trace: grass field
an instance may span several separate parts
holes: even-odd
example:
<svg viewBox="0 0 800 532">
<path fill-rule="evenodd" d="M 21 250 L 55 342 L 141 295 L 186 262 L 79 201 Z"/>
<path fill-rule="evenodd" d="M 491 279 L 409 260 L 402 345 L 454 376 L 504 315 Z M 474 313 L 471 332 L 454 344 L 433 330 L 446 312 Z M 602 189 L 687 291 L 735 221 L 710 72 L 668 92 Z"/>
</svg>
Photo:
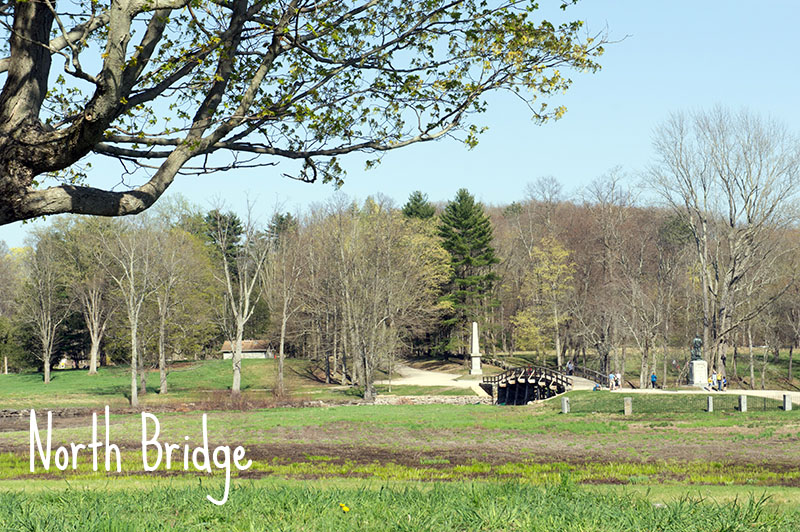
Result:
<svg viewBox="0 0 800 532">
<path fill-rule="evenodd" d="M 0 530 L 586 530 L 799 530 L 800 521 L 800 411 L 782 411 L 775 400 L 744 413 L 726 407 L 717 395 L 715 413 L 704 412 L 706 395 L 634 395 L 634 415 L 622 416 L 622 395 L 608 392 L 570 392 L 572 414 L 562 415 L 558 399 L 524 407 L 477 405 L 361 405 L 306 408 L 261 408 L 255 398 L 268 396 L 274 373 L 269 361 L 245 361 L 245 392 L 255 406 L 234 410 L 227 403 L 207 399 L 225 393 L 230 375 L 229 362 L 213 361 L 177 367 L 170 375 L 171 392 L 163 397 L 148 392 L 143 409 L 156 412 L 162 428 L 159 441 L 201 443 L 201 412 L 208 412 L 209 447 L 242 445 L 253 464 L 249 470 L 234 475 L 228 504 L 218 508 L 204 499 L 207 494 L 220 497 L 224 475 L 162 468 L 145 474 L 141 459 L 141 415 L 128 407 L 123 395 L 128 376 L 124 368 L 105 368 L 98 377 L 87 377 L 84 372 L 59 372 L 48 389 L 32 375 L 0 377 L 0 409 L 36 407 L 42 432 L 46 408 L 74 407 L 74 415 L 54 417 L 53 446 L 88 442 L 91 436 L 91 412 L 111 405 L 110 440 L 122 447 L 122 474 L 91 471 L 91 455 L 80 455 L 77 469 L 30 472 L 28 417 L 0 418 Z M 314 382 L 304 364 L 294 361 L 287 375 L 294 397 L 354 399 L 349 390 Z M 415 393 L 441 392 L 423 387 L 396 387 Z"/>
<path fill-rule="evenodd" d="M 53 371 L 51 382 L 45 386 L 40 373 L 0 375 L 0 408 L 62 407 L 96 407 L 99 403 L 122 408 L 129 403 L 130 375 L 129 367 L 102 367 L 97 375 L 89 376 L 85 370 L 67 370 Z M 139 397 L 142 406 L 155 406 L 173 403 L 219 403 L 225 407 L 231 384 L 231 362 L 224 359 L 174 364 L 168 375 L 169 394 L 158 395 L 159 376 L 156 370 L 148 372 L 148 393 Z M 297 400 L 353 400 L 360 397 L 358 389 L 323 383 L 324 375 L 305 360 L 287 359 L 285 371 L 285 387 L 288 393 Z M 276 378 L 276 360 L 243 360 L 242 381 L 243 400 L 257 403 L 272 402 Z M 397 395 L 475 395 L 470 389 L 393 385 L 391 393 Z M 388 386 L 377 386 L 378 393 L 388 393 Z M 377 378 L 382 379 L 387 375 L 379 374 Z"/>
<path fill-rule="evenodd" d="M 212 506 L 205 501 L 206 488 L 175 486 L 114 491 L 75 488 L 24 493 L 0 493 L 0 528 L 5 530 L 70 531 L 188 531 L 203 530 L 226 531 L 280 530 L 379 531 L 565 530 L 720 531 L 796 531 L 800 525 L 800 513 L 770 504 L 770 499 L 756 493 L 738 501 L 710 504 L 695 496 L 657 504 L 637 493 L 579 489 L 568 481 L 545 487 L 522 486 L 510 483 L 491 483 L 386 485 L 375 483 L 356 487 L 316 483 L 253 483 L 239 486 L 232 495 L 236 502 L 222 507 Z"/>
</svg>

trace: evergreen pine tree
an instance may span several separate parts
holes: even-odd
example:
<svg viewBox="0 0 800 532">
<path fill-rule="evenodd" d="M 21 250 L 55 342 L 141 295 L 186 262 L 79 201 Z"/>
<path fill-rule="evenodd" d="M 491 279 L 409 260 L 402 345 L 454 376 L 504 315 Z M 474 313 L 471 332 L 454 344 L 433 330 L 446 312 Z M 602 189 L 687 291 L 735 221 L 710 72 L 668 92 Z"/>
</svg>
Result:
<svg viewBox="0 0 800 532">
<path fill-rule="evenodd" d="M 477 319 L 481 305 L 489 293 L 497 276 L 492 271 L 492 267 L 498 260 L 491 245 L 493 234 L 491 223 L 483 208 L 466 189 L 460 189 L 457 193 L 455 199 L 448 204 L 442 213 L 439 234 L 443 240 L 442 245 L 450 254 L 453 276 L 449 284 L 445 299 L 451 303 L 453 311 L 442 324 L 452 329 L 466 326 L 472 321 Z"/>
<path fill-rule="evenodd" d="M 429 219 L 435 215 L 435 207 L 429 202 L 426 194 L 424 194 L 420 191 L 415 191 L 410 194 L 408 202 L 402 207 L 402 212 L 405 217 L 410 218 Z"/>
</svg>

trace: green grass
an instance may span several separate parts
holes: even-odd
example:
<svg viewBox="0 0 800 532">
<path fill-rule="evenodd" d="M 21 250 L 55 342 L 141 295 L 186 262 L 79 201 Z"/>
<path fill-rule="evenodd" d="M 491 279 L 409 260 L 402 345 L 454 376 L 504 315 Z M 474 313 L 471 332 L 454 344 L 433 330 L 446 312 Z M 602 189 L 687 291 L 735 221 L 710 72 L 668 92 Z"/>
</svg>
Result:
<svg viewBox="0 0 800 532">
<path fill-rule="evenodd" d="M 698 497 L 686 497 L 655 506 L 647 497 L 633 492 L 598 491 L 579 488 L 566 479 L 561 483 L 542 487 L 522 486 L 512 483 L 435 484 L 431 485 L 369 483 L 358 486 L 318 483 L 241 483 L 233 488 L 226 506 L 217 507 L 204 500 L 207 493 L 217 496 L 218 485 L 187 486 L 183 485 L 138 489 L 109 490 L 72 488 L 32 492 L 10 491 L 0 492 L 0 529 L 11 531 L 167 531 L 174 532 L 203 530 L 226 531 L 276 530 L 367 531 L 580 530 L 584 531 L 627 530 L 660 531 L 794 531 L 800 527 L 800 517 L 795 509 L 774 507 L 756 492 L 740 501 L 715 503 Z"/>
<path fill-rule="evenodd" d="M 624 431 L 626 426 L 622 420 L 612 421 L 598 417 L 594 419 L 580 416 L 564 417 L 555 412 L 546 412 L 532 417 L 530 409 L 523 407 L 503 407 L 487 405 L 399 405 L 393 406 L 363 405 L 356 407 L 301 408 L 275 408 L 253 411 L 224 411 L 208 413 L 209 438 L 213 441 L 233 441 L 245 443 L 266 443 L 283 441 L 276 430 L 284 430 L 296 433 L 305 428 L 345 430 L 347 434 L 364 436 L 364 443 L 370 443 L 370 435 L 376 435 L 378 430 L 388 435 L 403 434 L 413 438 L 421 438 L 433 432 L 459 434 L 472 439 L 476 432 L 500 433 L 505 432 L 533 435 L 556 431 L 566 434 L 588 435 Z M 194 439 L 199 434 L 201 412 L 164 412 L 157 415 L 161 426 L 161 438 L 174 442 L 180 441 L 187 435 Z M 112 441 L 137 442 L 141 440 L 141 416 L 137 414 L 118 414 L 111 409 Z M 89 426 L 60 428 L 64 423 L 54 417 L 54 442 L 88 441 L 92 431 Z M 27 426 L 21 431 L 0 433 L 0 443 L 27 445 L 29 437 Z M 37 409 L 37 418 L 41 431 L 46 427 L 46 411 Z M 95 405 L 102 413 L 102 406 Z M 101 415 L 100 426 L 104 423 Z"/>
<path fill-rule="evenodd" d="M 41 373 L 31 373 L 0 375 L 0 403 L 1 407 L 22 409 L 45 407 L 94 407 L 107 404 L 113 407 L 123 407 L 129 403 L 130 371 L 129 367 L 101 367 L 97 375 L 89 376 L 86 370 L 53 370 L 50 384 L 43 384 Z M 230 389 L 232 377 L 231 362 L 227 360 L 210 360 L 178 364 L 168 372 L 169 394 L 158 395 L 159 375 L 157 370 L 151 370 L 148 375 L 148 393 L 138 397 L 143 406 L 173 403 L 204 402 L 212 401 L 224 403 Z M 312 374 L 313 367 L 307 360 L 287 359 L 284 374 L 286 391 L 295 399 L 347 401 L 362 397 L 357 389 L 319 382 Z M 242 379 L 243 399 L 253 401 L 272 401 L 276 378 L 276 360 L 243 360 Z M 395 395 L 475 395 L 471 389 L 430 386 L 401 386 L 393 385 L 391 393 Z M 379 393 L 389 393 L 388 386 L 376 386 Z M 381 373 L 376 378 L 382 379 L 387 376 Z"/>
<path fill-rule="evenodd" d="M 4 406 L 23 408 L 37 407 L 42 405 L 57 406 L 95 406 L 99 404 L 123 405 L 129 402 L 130 378 L 130 369 L 123 366 L 101 368 L 97 375 L 91 376 L 84 370 L 71 370 L 53 371 L 50 384 L 44 384 L 40 373 L 0 375 L 0 400 Z M 158 394 L 159 379 L 158 371 L 150 371 L 148 375 L 148 393 L 139 397 L 144 405 L 172 401 L 187 401 L 203 399 L 211 391 L 225 392 L 230 389 L 232 374 L 230 360 L 211 360 L 179 365 L 169 371 L 168 378 L 169 393 L 163 397 Z M 258 390 L 265 396 L 274 386 L 276 377 L 274 360 L 243 360 L 242 388 L 245 392 Z M 285 376 L 288 389 L 301 389 L 317 384 L 307 378 L 308 362 L 300 360 L 293 360 L 287 364 Z"/>
<path fill-rule="evenodd" d="M 611 393 L 607 391 L 577 391 L 566 394 L 570 399 L 570 409 L 572 414 L 623 414 L 623 397 L 631 397 L 634 417 L 649 416 L 653 414 L 672 419 L 689 420 L 714 418 L 719 419 L 734 415 L 736 420 L 742 420 L 741 415 L 738 411 L 738 396 L 711 392 L 689 394 L 685 393 L 676 394 L 664 393 L 641 394 L 637 393 L 626 395 L 624 391 L 617 393 Z M 748 411 L 744 415 L 796 420 L 800 419 L 800 411 L 793 410 L 788 412 L 782 412 L 782 401 L 752 396 L 747 398 Z M 549 411 L 560 411 L 560 400 L 545 403 L 545 408 Z M 714 412 L 710 414 L 706 412 L 708 396 L 713 397 Z"/>
</svg>

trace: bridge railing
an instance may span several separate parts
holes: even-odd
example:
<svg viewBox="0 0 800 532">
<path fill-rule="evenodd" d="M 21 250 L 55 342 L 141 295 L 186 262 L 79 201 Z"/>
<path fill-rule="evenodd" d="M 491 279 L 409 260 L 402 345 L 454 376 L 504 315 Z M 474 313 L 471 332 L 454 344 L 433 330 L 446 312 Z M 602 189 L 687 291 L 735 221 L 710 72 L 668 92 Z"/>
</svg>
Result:
<svg viewBox="0 0 800 532">
<path fill-rule="evenodd" d="M 523 367 L 515 367 L 506 369 L 503 373 L 484 377 L 482 383 L 489 384 L 496 384 L 513 379 L 525 378 L 528 379 L 535 378 L 548 380 L 548 382 L 562 385 L 566 388 L 572 385 L 572 379 L 563 373 L 551 368 L 536 366 L 525 366 Z"/>
<path fill-rule="evenodd" d="M 514 370 L 518 370 L 522 368 L 537 368 L 541 370 L 557 373 L 568 376 L 564 367 L 558 368 L 535 366 L 514 367 L 502 360 L 491 358 L 485 361 L 490 364 L 506 370 L 505 372 L 491 377 L 485 377 L 483 383 L 498 383 L 502 376 Z M 582 366 L 575 365 L 572 375 L 586 379 L 602 385 L 607 385 L 607 376 L 601 372 Z"/>
<path fill-rule="evenodd" d="M 599 384 L 604 385 L 608 384 L 608 377 L 602 373 L 585 367 L 579 366 L 575 366 L 573 371 L 573 375 L 587 379 Z"/>
</svg>

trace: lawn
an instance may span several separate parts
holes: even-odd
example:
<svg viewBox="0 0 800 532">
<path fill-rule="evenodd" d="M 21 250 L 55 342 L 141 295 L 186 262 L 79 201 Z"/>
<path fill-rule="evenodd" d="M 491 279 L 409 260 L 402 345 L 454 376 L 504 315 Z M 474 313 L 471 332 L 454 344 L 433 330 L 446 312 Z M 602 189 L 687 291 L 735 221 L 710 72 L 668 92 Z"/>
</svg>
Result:
<svg viewBox="0 0 800 532">
<path fill-rule="evenodd" d="M 101 367 L 97 375 L 89 376 L 86 370 L 58 370 L 52 372 L 51 382 L 45 386 L 40 373 L 0 375 L 0 408 L 22 409 L 44 407 L 56 408 L 75 407 L 95 407 L 100 404 L 121 408 L 129 404 L 130 368 L 120 367 Z M 190 403 L 226 407 L 232 378 L 231 363 L 228 359 L 175 363 L 168 373 L 169 394 L 159 395 L 159 374 L 157 370 L 149 370 L 147 393 L 138 397 L 143 407 Z M 296 400 L 351 401 L 361 398 L 361 389 L 341 386 L 336 383 L 324 384 L 322 372 L 306 360 L 287 358 L 284 377 L 287 394 Z M 242 401 L 263 405 L 276 402 L 273 392 L 277 377 L 275 360 L 242 360 Z M 467 388 L 392 385 L 390 393 L 389 386 L 378 385 L 377 392 L 398 395 L 474 395 L 473 391 Z M 387 376 L 380 372 L 376 377 L 383 380 Z"/>
<path fill-rule="evenodd" d="M 41 431 L 48 407 L 81 406 L 74 415 L 54 417 L 53 446 L 90 441 L 92 409 L 100 412 L 100 435 L 104 434 L 103 406 L 110 403 L 110 440 L 121 447 L 122 474 L 91 471 L 91 455 L 81 455 L 76 469 L 29 472 L 29 418 L 0 418 L 0 530 L 535 530 L 539 529 L 610 530 L 800 530 L 800 410 L 784 412 L 775 400 L 743 413 L 728 407 L 715 395 L 715 412 L 704 412 L 706 395 L 633 395 L 634 415 L 622 415 L 622 393 L 576 391 L 568 394 L 573 413 L 561 415 L 559 398 L 524 407 L 480 405 L 366 405 L 232 409 L 230 404 L 202 400 L 205 394 L 224 394 L 231 374 L 227 360 L 177 367 L 170 374 L 171 393 L 164 397 L 182 408 L 163 409 L 157 393 L 148 393 L 143 408 L 155 412 L 162 426 L 159 440 L 201 446 L 201 414 L 207 411 L 209 447 L 243 445 L 253 466 L 240 474 L 234 470 L 230 498 L 221 509 L 204 500 L 207 493 L 219 498 L 224 476 L 174 468 L 144 473 L 141 458 L 141 416 L 119 398 L 128 382 L 124 368 L 105 368 L 99 376 L 89 377 L 83 372 L 60 372 L 48 388 L 28 374 L 0 380 L 0 409 L 11 403 L 17 408 L 36 406 Z M 286 374 L 295 396 L 331 396 L 353 401 L 346 388 L 315 383 L 300 362 Z M 267 396 L 274 369 L 269 361 L 245 361 L 245 394 Z M 392 393 L 430 393 L 427 388 L 393 386 Z"/>
<path fill-rule="evenodd" d="M 602 491 L 578 488 L 567 479 L 560 483 L 542 487 L 520 485 L 513 483 L 402 484 L 362 483 L 358 485 L 314 482 L 300 483 L 244 483 L 235 488 L 228 503 L 222 507 L 209 504 L 204 498 L 211 486 L 170 485 L 144 488 L 105 489 L 72 487 L 31 492 L 11 490 L 0 493 L 0 530 L 70 531 L 195 531 L 312 530 L 403 531 L 554 530 L 731 531 L 796 531 L 800 525 L 800 513 L 787 506 L 772 506 L 769 499 L 755 493 L 737 501 L 709 503 L 697 495 L 655 504 L 647 497 L 632 491 Z"/>
</svg>

